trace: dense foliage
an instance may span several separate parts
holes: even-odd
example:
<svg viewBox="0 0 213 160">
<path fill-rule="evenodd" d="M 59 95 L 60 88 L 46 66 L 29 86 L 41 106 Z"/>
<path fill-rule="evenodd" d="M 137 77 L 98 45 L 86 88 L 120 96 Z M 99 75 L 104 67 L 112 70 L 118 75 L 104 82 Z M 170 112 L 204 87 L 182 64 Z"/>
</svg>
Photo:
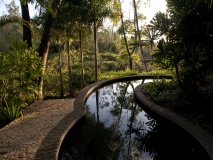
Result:
<svg viewBox="0 0 213 160">
<path fill-rule="evenodd" d="M 155 30 L 155 36 L 164 36 L 157 44 L 157 49 L 153 51 L 152 55 L 155 63 L 159 66 L 175 73 L 175 79 L 177 83 L 162 81 L 155 81 L 143 87 L 144 92 L 154 101 L 157 103 L 170 108 L 179 114 L 191 120 L 204 128 L 210 132 L 212 132 L 212 97 L 213 93 L 212 88 L 213 78 L 212 80 L 213 44 L 213 25 L 212 21 L 213 9 L 213 0 L 207 0 L 202 1 L 198 0 L 187 0 L 183 1 L 179 0 L 167 0 L 168 13 L 157 13 L 148 26 L 148 29 Z"/>
<path fill-rule="evenodd" d="M 0 99 L 0 122 L 7 123 L 16 118 L 20 116 L 20 111 L 30 103 L 31 103 L 36 99 L 38 90 L 38 86 L 36 82 L 41 72 L 42 67 L 40 59 L 37 52 L 31 48 L 27 50 L 27 44 L 21 40 L 19 41 L 15 41 L 11 43 L 13 50 L 8 53 L 4 52 L 0 52 L 0 94 L 1 92 Z"/>
<path fill-rule="evenodd" d="M 213 38 L 212 33 L 213 29 L 212 16 L 213 12 L 212 5 L 212 0 L 201 1 L 197 0 L 178 1 L 174 0 L 167 0 L 168 6 L 168 14 L 161 13 L 157 13 L 151 22 L 149 26 L 152 29 L 156 30 L 159 36 L 165 35 L 165 38 L 158 41 L 158 49 L 153 56 L 156 62 L 165 68 L 175 70 L 177 80 L 179 85 L 183 85 L 185 89 L 190 90 L 199 86 L 205 79 L 207 73 L 212 70 L 213 50 L 212 46 L 213 42 Z"/>
<path fill-rule="evenodd" d="M 133 6 L 135 13 L 134 19 L 124 19 L 123 12 L 121 6 L 121 1 L 117 0 L 87 0 L 79 1 L 75 0 L 49 1 L 21 1 L 21 7 L 27 9 L 29 3 L 37 3 L 36 7 L 40 9 L 40 13 L 29 20 L 28 18 L 29 11 L 23 10 L 20 16 L 14 2 L 7 6 L 9 15 L 4 15 L 0 17 L 0 33 L 2 36 L 0 48 L 0 85 L 1 115 L 6 115 L 6 111 L 10 117 L 19 116 L 22 107 L 27 103 L 32 103 L 38 96 L 39 99 L 51 97 L 61 98 L 65 97 L 75 97 L 82 88 L 98 80 L 128 75 L 162 73 L 166 70 L 166 74 L 171 73 L 174 75 L 174 85 L 178 84 L 183 89 L 185 93 L 192 93 L 200 88 L 201 84 L 205 84 L 209 83 L 206 76 L 212 71 L 213 65 L 213 22 L 213 15 L 213 0 L 167 0 L 167 13 L 157 13 L 153 18 L 149 25 L 139 28 L 135 27 L 146 18 L 143 15 L 137 14 L 137 10 L 142 4 L 138 3 Z M 113 27 L 103 27 L 103 20 L 107 17 L 113 22 Z M 162 87 L 168 85 L 164 82 L 157 85 L 157 87 Z M 153 97 L 158 97 L 157 91 L 152 91 Z M 9 106 L 13 106 L 17 106 L 17 111 L 12 107 L 9 112 Z M 22 35 L 25 42 L 19 41 Z M 116 32 L 114 26 L 118 24 Z M 39 90 L 37 86 L 39 80 Z M 149 56 L 151 51 L 152 57 Z M 9 45 L 10 41 L 14 41 Z"/>
</svg>

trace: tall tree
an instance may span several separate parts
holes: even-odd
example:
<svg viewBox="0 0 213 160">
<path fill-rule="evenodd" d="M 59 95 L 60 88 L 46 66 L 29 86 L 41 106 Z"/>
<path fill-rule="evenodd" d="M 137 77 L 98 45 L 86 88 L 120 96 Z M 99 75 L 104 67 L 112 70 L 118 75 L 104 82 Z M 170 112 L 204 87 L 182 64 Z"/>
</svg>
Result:
<svg viewBox="0 0 213 160">
<path fill-rule="evenodd" d="M 123 14 L 121 6 L 121 1 L 119 0 L 115 6 L 115 8 L 116 8 L 118 9 L 120 13 L 119 12 L 121 23 L 121 27 L 119 31 L 119 32 L 123 34 L 123 36 L 125 44 L 126 50 L 128 55 L 129 63 L 129 67 L 131 71 L 133 67 L 132 58 L 132 54 L 133 54 L 135 50 L 135 46 L 130 52 L 130 50 L 127 39 L 126 32 L 126 28 L 125 30 L 126 26 L 126 22 L 127 22 L 129 21 L 124 21 Z"/>
<path fill-rule="evenodd" d="M 82 74 L 81 79 L 81 88 L 84 88 L 84 67 L 83 63 L 84 65 L 83 58 L 82 43 L 82 24 L 80 24 L 79 35 L 79 50 L 81 57 L 81 76 Z"/>
<path fill-rule="evenodd" d="M 67 45 L 67 49 L 68 63 L 68 68 L 69 82 L 69 87 L 70 95 L 73 96 L 74 96 L 73 86 L 72 77 L 72 66 L 71 61 L 70 46 L 70 32 L 69 28 L 71 27 L 67 26 L 66 31 Z"/>
<path fill-rule="evenodd" d="M 51 8 L 52 9 L 48 10 L 48 15 L 45 22 L 44 27 L 43 33 L 41 39 L 41 41 L 39 47 L 39 56 L 43 58 L 42 59 L 43 68 L 41 77 L 39 77 L 39 89 L 38 100 L 42 100 L 43 98 L 43 77 L 45 73 L 45 70 L 47 59 L 49 48 L 52 32 L 52 30 L 54 26 L 55 20 L 55 16 L 56 16 L 59 9 L 60 4 L 60 0 L 54 0 L 51 4 Z"/>
<path fill-rule="evenodd" d="M 22 17 L 23 21 L 25 21 L 25 23 L 30 23 L 30 17 L 28 5 L 28 0 L 20 0 L 21 7 Z M 31 25 L 25 26 L 27 25 L 23 24 L 23 41 L 26 41 L 28 45 L 28 48 L 32 47 L 32 38 L 31 29 L 28 27 Z"/>
<path fill-rule="evenodd" d="M 138 17 L 137 6 L 135 0 L 133 0 L 134 12 L 135 17 L 136 29 L 137 33 L 136 31 L 137 34 L 136 34 L 138 38 L 140 50 L 143 64 L 145 68 L 146 73 L 148 71 L 146 62 L 145 61 L 143 50 L 142 45 L 141 39 L 141 35 L 139 27 Z"/>
<path fill-rule="evenodd" d="M 102 23 L 103 19 L 107 17 L 107 16 L 110 17 L 110 13 L 111 11 L 109 7 L 109 2 L 111 1 L 105 0 L 100 1 L 98 0 L 90 0 L 88 4 L 88 8 L 90 8 L 88 15 L 88 17 L 91 23 L 92 23 L 94 36 L 94 46 L 95 64 L 95 80 L 97 83 L 98 79 L 98 70 L 97 57 L 98 53 L 97 46 L 97 28 L 102 25 Z"/>
<path fill-rule="evenodd" d="M 66 27 L 67 25 L 69 29 L 67 33 L 70 32 L 73 34 L 74 32 L 78 32 L 79 44 L 79 51 L 81 59 L 81 88 L 85 87 L 84 86 L 84 71 L 83 52 L 82 48 L 83 38 L 83 31 L 85 28 L 85 24 L 88 24 L 88 16 L 84 14 L 87 13 L 88 13 L 90 9 L 89 7 L 88 9 L 88 4 L 89 2 L 85 0 L 81 1 L 64 1 L 64 3 L 62 7 L 63 13 L 59 13 L 61 14 L 60 20 Z M 69 37 L 70 39 L 70 36 L 74 36 L 73 35 L 69 35 Z M 71 76 L 70 78 L 70 83 L 71 81 Z M 67 36 L 68 38 L 68 33 Z M 71 67 L 69 70 L 70 71 Z M 71 88 L 70 91 L 72 90 Z"/>
</svg>

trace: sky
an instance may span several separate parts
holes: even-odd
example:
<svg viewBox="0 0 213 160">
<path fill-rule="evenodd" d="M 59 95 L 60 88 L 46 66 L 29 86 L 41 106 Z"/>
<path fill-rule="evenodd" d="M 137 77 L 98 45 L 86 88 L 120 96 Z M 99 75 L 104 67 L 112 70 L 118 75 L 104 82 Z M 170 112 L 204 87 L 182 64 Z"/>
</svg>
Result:
<svg viewBox="0 0 213 160">
<path fill-rule="evenodd" d="M 147 18 L 146 22 L 148 23 L 152 18 L 155 14 L 155 13 L 159 11 L 164 12 L 166 12 L 166 0 L 150 0 L 150 4 L 146 5 L 146 6 L 142 3 L 146 1 L 147 0 L 141 0 L 142 2 L 140 8 L 140 13 L 141 13 L 147 17 Z M 121 0 L 121 2 L 123 2 L 122 6 L 124 14 L 126 18 L 133 16 L 133 13 L 132 0 Z M 0 15 L 4 15 L 2 14 L 7 13 L 6 10 L 5 4 L 4 3 L 8 4 L 13 0 L 0 0 Z M 30 15 L 32 18 L 36 11 L 32 5 L 29 5 Z M 19 4 L 19 0 L 15 0 L 15 2 L 18 6 Z"/>
<path fill-rule="evenodd" d="M 2 15 L 6 13 L 7 13 L 6 7 L 5 4 L 8 4 L 12 2 L 12 0 L 0 0 L 0 15 Z M 30 5 L 29 4 L 30 16 L 33 17 L 33 16 L 36 12 L 36 9 L 35 11 L 34 6 Z M 15 0 L 15 4 L 19 6 L 20 6 L 20 1 L 21 0 Z M 18 8 L 21 9 L 20 7 Z"/>
<path fill-rule="evenodd" d="M 141 13 L 147 17 L 147 21 L 150 21 L 158 11 L 165 12 L 166 12 L 166 0 L 150 0 L 150 3 L 149 3 L 145 5 L 144 2 L 147 0 L 140 0 L 142 1 L 140 7 L 139 11 L 137 12 Z M 133 8 L 132 4 L 133 4 L 132 0 L 123 0 L 123 8 L 122 6 L 124 14 L 128 17 L 131 16 L 133 16 Z"/>
</svg>

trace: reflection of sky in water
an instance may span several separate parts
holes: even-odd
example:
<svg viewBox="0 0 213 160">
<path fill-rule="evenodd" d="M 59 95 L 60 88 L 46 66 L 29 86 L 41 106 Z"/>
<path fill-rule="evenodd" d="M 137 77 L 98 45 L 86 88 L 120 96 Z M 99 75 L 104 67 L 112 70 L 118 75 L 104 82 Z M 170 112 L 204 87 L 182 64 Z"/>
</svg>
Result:
<svg viewBox="0 0 213 160">
<path fill-rule="evenodd" d="M 103 102 L 109 103 L 109 106 L 107 107 L 99 108 L 99 120 L 105 124 L 105 127 L 109 127 L 114 121 L 118 120 L 118 118 L 117 116 L 113 116 L 110 112 L 113 108 L 114 103 L 112 97 L 113 95 L 110 95 L 116 92 L 118 93 L 117 98 L 119 95 L 119 90 L 116 90 L 117 83 L 112 85 L 112 90 L 109 91 L 112 93 L 108 95 L 103 93 L 106 88 L 106 87 L 100 89 L 99 91 L 99 95 L 103 101 L 100 103 L 102 103 L 101 105 L 104 105 Z M 127 109 L 122 109 L 121 120 L 122 121 L 118 124 L 122 125 L 119 127 L 123 130 L 127 130 L 127 124 L 129 124 L 129 122 L 128 121 L 131 115 L 132 111 Z M 96 99 L 96 93 L 93 93 L 88 99 L 86 103 L 87 106 L 89 106 L 89 110 L 90 112 L 95 114 L 96 118 L 97 118 Z M 141 112 L 136 116 L 137 121 L 140 122 L 147 122 L 148 120 L 146 116 L 144 115 L 146 114 L 142 109 L 138 108 Z M 133 94 L 133 91 L 131 86 L 129 86 L 127 90 L 130 94 Z M 135 87 L 140 84 L 140 80 L 139 82 L 133 83 L 134 88 Z M 148 129 L 146 124 L 145 123 L 143 127 L 144 127 L 147 129 Z M 113 97 L 114 99 L 115 97 L 115 96 Z M 98 105 L 100 106 L 100 104 Z M 108 86 L 107 87 L 108 89 Z"/>
<path fill-rule="evenodd" d="M 99 97 L 98 101 L 99 109 L 99 121 L 103 123 L 104 123 L 105 127 L 109 127 L 116 124 L 116 129 L 120 131 L 122 134 L 123 139 L 125 136 L 124 150 L 128 150 L 127 149 L 130 142 L 133 147 L 134 139 L 134 134 L 127 134 L 128 129 L 131 122 L 131 118 L 133 113 L 133 107 L 132 108 L 132 109 L 126 107 L 128 107 L 129 106 L 125 103 L 129 104 L 128 100 L 129 100 L 133 103 L 130 103 L 131 106 L 134 106 L 136 105 L 133 99 L 133 92 L 132 85 L 134 88 L 140 84 L 141 84 L 141 81 L 135 81 L 133 82 L 131 87 L 131 85 L 128 86 L 125 98 L 124 97 L 125 104 L 123 104 L 123 108 L 120 115 L 114 115 L 110 112 L 115 109 L 114 108 L 115 104 L 120 110 L 121 106 L 122 105 L 118 102 L 117 98 L 122 96 L 120 92 L 121 88 L 121 84 L 124 88 L 127 84 L 127 82 L 121 82 L 106 86 L 98 90 Z M 137 105 L 136 107 L 137 109 L 134 120 L 132 124 L 133 128 L 140 128 L 146 130 L 150 129 L 149 128 L 145 123 L 149 121 L 146 116 L 146 113 Z M 88 99 L 86 103 L 86 104 L 89 108 L 89 111 L 94 114 L 97 119 L 96 97 L 96 93 L 95 91 Z M 143 153 L 140 157 L 146 160 L 152 160 L 149 155 L 148 153 Z M 146 82 L 151 80 L 147 80 Z M 134 147 L 131 148 L 134 149 Z M 122 157 L 119 158 L 122 159 Z"/>
</svg>

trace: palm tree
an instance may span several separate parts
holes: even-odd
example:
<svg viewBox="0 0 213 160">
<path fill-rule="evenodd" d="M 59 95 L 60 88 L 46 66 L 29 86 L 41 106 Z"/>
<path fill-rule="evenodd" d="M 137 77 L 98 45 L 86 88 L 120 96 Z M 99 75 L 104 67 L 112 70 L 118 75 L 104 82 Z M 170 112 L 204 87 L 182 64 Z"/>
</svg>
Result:
<svg viewBox="0 0 213 160">
<path fill-rule="evenodd" d="M 146 46 L 151 49 L 155 48 L 157 40 L 161 39 L 160 38 L 160 36 L 159 31 L 152 28 L 148 28 L 148 26 L 143 32 L 142 34 L 145 38 Z"/>
</svg>

